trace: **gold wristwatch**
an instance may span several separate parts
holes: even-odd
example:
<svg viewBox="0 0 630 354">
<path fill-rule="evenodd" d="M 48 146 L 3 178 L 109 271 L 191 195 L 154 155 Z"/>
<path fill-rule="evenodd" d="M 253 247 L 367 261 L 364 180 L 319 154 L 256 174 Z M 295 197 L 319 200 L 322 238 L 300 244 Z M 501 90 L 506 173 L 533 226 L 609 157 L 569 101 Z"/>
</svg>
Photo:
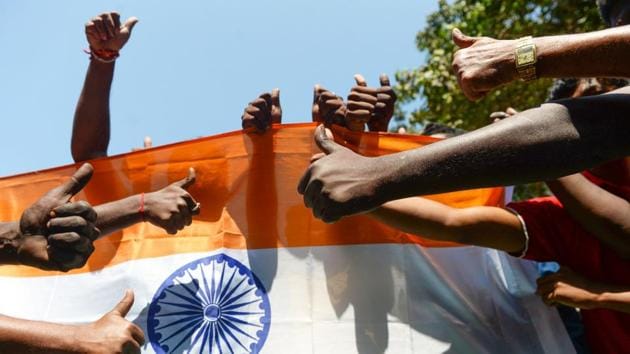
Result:
<svg viewBox="0 0 630 354">
<path fill-rule="evenodd" d="M 516 69 L 520 79 L 526 82 L 534 80 L 537 78 L 536 71 L 537 54 L 536 47 L 532 40 L 532 36 L 529 36 L 518 39 L 515 51 L 515 57 Z"/>
</svg>

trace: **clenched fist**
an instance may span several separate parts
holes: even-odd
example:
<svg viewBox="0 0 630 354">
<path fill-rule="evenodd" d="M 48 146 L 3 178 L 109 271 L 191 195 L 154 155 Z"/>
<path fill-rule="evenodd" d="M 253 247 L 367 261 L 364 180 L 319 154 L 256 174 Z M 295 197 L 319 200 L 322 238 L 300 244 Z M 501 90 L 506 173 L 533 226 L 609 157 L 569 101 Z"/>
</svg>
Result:
<svg viewBox="0 0 630 354">
<path fill-rule="evenodd" d="M 102 50 L 112 51 L 117 52 L 122 49 L 130 37 L 132 31 L 138 20 L 136 17 L 131 17 L 125 21 L 125 23 L 121 25 L 119 13 L 113 12 L 107 12 L 99 15 L 89 20 L 85 25 L 85 33 L 92 52 Z"/>
<path fill-rule="evenodd" d="M 476 100 L 480 99 L 493 89 L 515 80 L 518 76 L 515 64 L 515 56 L 516 40 L 498 40 L 487 37 L 471 37 L 464 35 L 458 28 L 452 31 L 453 40 L 460 49 L 454 54 L 453 66 L 459 85 L 465 95 L 471 100 Z"/>
</svg>

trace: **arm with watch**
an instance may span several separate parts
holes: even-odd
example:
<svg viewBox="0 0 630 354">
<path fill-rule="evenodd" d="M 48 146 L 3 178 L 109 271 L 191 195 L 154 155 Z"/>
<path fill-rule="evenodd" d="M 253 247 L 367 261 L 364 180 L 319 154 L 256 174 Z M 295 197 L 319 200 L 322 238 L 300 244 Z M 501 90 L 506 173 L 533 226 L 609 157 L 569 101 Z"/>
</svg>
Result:
<svg viewBox="0 0 630 354">
<path fill-rule="evenodd" d="M 75 162 L 83 161 L 106 156 L 110 137 L 110 116 L 109 107 L 110 91 L 114 73 L 115 61 L 120 51 L 129 39 L 132 30 L 139 19 L 132 17 L 123 24 L 120 23 L 120 15 L 115 12 L 101 14 L 91 19 L 85 24 L 85 31 L 89 46 L 90 61 L 83 88 L 76 107 L 73 126 L 71 149 L 73 158 Z"/>
<path fill-rule="evenodd" d="M 496 123 L 460 136 L 438 142 L 422 148 L 379 157 L 363 157 L 331 141 L 327 154 L 310 165 L 299 183 L 298 191 L 304 195 L 305 205 L 314 209 L 316 216 L 328 222 L 333 222 L 343 217 L 373 210 L 386 202 L 414 196 L 501 185 L 510 185 L 552 179 L 582 171 L 597 164 L 630 155 L 630 88 L 626 87 L 602 95 L 553 101 L 519 113 Z M 454 67 L 463 91 L 470 99 L 479 99 L 493 89 L 519 78 L 530 80 L 536 77 L 597 76 L 630 76 L 630 41 L 630 25 L 584 34 L 514 40 L 501 40 L 468 37 L 455 30 L 452 36 L 457 45 L 463 48 L 455 54 Z"/>
<path fill-rule="evenodd" d="M 588 33 L 534 38 L 526 37 L 515 40 L 499 40 L 487 37 L 470 37 L 465 35 L 458 29 L 453 30 L 453 40 L 460 49 L 454 55 L 453 68 L 464 94 L 471 100 L 480 99 L 493 89 L 518 79 L 528 81 L 541 77 L 559 78 L 566 77 L 630 77 L 630 25 Z"/>
</svg>

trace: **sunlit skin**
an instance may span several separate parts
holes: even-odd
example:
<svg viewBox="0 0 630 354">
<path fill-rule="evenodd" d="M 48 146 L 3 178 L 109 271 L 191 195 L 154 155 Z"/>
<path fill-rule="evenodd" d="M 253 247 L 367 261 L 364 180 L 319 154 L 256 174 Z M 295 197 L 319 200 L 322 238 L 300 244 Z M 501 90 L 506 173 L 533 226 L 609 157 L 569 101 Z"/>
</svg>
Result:
<svg viewBox="0 0 630 354">
<path fill-rule="evenodd" d="M 388 76 L 383 73 L 380 77 L 380 87 L 369 87 L 364 77 L 358 74 L 354 78 L 356 84 L 348 95 L 347 102 L 341 97 L 319 85 L 315 85 L 314 90 L 312 108 L 312 120 L 328 126 L 333 125 L 339 125 L 354 131 L 364 131 L 366 124 L 370 132 L 386 132 L 394 113 L 396 95 L 391 86 Z M 282 109 L 280 103 L 280 89 L 275 89 L 270 92 L 264 92 L 246 106 L 241 117 L 241 121 L 243 129 L 255 131 L 262 134 L 274 123 L 282 123 Z"/>
<path fill-rule="evenodd" d="M 470 188 L 517 184 L 551 179 L 585 170 L 604 162 L 630 155 L 630 142 L 627 138 L 630 126 L 627 116 L 630 111 L 630 88 L 623 88 L 602 95 L 551 102 L 472 132 L 419 149 L 375 158 L 332 153 L 311 164 L 298 186 L 298 192 L 303 194 L 307 207 L 317 207 L 323 211 L 320 217 L 327 222 L 334 222 L 343 217 L 372 210 L 385 202 L 416 195 L 432 194 Z M 539 54 L 537 70 L 540 77 L 630 77 L 630 25 L 600 31 L 581 34 L 534 38 Z M 465 36 L 461 31 L 453 31 L 453 40 L 461 49 L 455 53 L 453 66 L 463 92 L 471 99 L 480 99 L 493 89 L 517 79 L 514 58 L 515 41 Z"/>
<path fill-rule="evenodd" d="M 86 163 L 67 183 L 51 191 L 24 212 L 19 222 L 0 224 L 0 238 L 7 240 L 3 252 L 11 245 L 16 251 L 2 253 L 1 262 L 12 264 L 23 264 L 47 270 L 67 270 L 83 266 L 94 249 L 93 240 L 134 224 L 145 221 L 162 228 L 169 234 L 174 234 L 192 223 L 192 217 L 200 212 L 200 204 L 185 190 L 195 182 L 195 171 L 190 168 L 188 175 L 160 190 L 130 197 L 94 207 L 84 202 L 68 203 L 69 198 L 84 187 L 92 174 L 92 166 Z M 144 335 L 139 327 L 124 318 L 133 304 L 133 292 L 127 291 L 122 300 L 110 311 L 94 322 L 82 325 L 69 325 L 19 319 L 0 315 L 0 351 L 16 353 L 139 353 L 144 341 Z M 109 139 L 109 97 L 115 62 L 104 62 L 93 57 L 90 63 L 84 86 L 76 108 L 71 147 L 75 162 L 106 156 Z M 115 11 L 101 14 L 89 20 L 85 26 L 85 32 L 92 54 L 104 49 L 119 51 L 129 39 L 132 30 L 138 20 L 132 17 L 121 24 L 120 17 Z M 149 148 L 151 144 L 150 138 L 145 140 L 145 148 Z"/>
</svg>

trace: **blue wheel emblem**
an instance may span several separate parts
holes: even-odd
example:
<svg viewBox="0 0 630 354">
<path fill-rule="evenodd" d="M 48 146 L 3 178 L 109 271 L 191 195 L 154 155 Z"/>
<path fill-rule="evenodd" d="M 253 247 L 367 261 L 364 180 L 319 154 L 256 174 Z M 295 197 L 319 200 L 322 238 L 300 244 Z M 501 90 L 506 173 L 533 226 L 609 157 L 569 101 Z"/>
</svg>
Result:
<svg viewBox="0 0 630 354">
<path fill-rule="evenodd" d="M 152 347 L 158 353 L 259 353 L 270 330 L 271 310 L 266 290 L 257 277 L 245 266 L 236 260 L 224 254 L 218 254 L 188 263 L 176 271 L 165 280 L 158 290 L 149 306 L 147 332 Z"/>
</svg>

